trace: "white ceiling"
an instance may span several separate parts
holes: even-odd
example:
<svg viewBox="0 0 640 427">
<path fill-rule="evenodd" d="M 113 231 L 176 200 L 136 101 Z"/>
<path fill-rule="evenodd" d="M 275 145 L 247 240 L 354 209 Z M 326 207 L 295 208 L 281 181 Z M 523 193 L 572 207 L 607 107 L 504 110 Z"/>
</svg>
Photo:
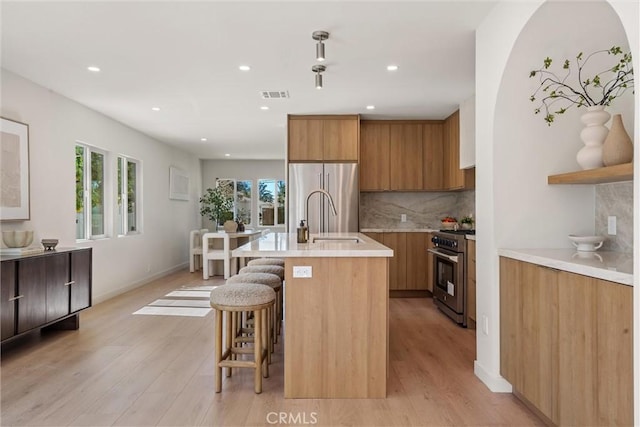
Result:
<svg viewBox="0 0 640 427">
<path fill-rule="evenodd" d="M 266 159 L 285 158 L 286 114 L 361 114 L 363 118 L 444 118 L 474 92 L 474 31 L 496 2 L 484 1 L 358 2 L 245 2 L 190 2 L 186 1 L 156 2 L 2 2 L 2 67 L 23 76 L 159 140 L 186 149 L 201 158 L 223 158 L 226 152 L 236 159 Z M 310 35 L 314 30 L 327 30 L 324 90 L 314 88 L 315 42 Z M 291 99 L 262 100 L 260 90 L 288 90 Z M 85 67 L 92 65 L 102 68 L 100 73 L 90 73 Z M 242 64 L 251 65 L 251 72 L 240 72 L 237 67 Z M 387 64 L 398 64 L 397 72 L 386 71 Z M 372 104 L 377 108 L 371 112 L 364 108 Z M 158 113 L 150 109 L 155 106 L 162 108 Z"/>
</svg>

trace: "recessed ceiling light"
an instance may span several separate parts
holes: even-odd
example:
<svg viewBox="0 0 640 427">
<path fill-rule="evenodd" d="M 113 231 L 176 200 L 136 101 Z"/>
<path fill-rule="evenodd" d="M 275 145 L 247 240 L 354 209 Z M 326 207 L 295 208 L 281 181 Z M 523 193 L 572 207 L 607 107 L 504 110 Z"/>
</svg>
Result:
<svg viewBox="0 0 640 427">
<path fill-rule="evenodd" d="M 152 107 L 151 109 L 154 111 L 160 111 L 160 108 L 158 107 Z"/>
<path fill-rule="evenodd" d="M 206 142 L 207 140 L 207 138 L 204 138 L 204 137 L 200 139 L 202 142 Z"/>
<path fill-rule="evenodd" d="M 374 110 L 375 108 L 375 106 L 373 105 L 367 105 L 366 108 L 368 110 Z"/>
<path fill-rule="evenodd" d="M 269 107 L 267 106 L 261 106 L 260 109 L 263 110 L 269 110 Z"/>
<path fill-rule="evenodd" d="M 398 66 L 396 65 L 388 65 L 387 68 L 388 71 L 394 71 L 398 70 Z"/>
<path fill-rule="evenodd" d="M 89 66 L 88 65 L 87 70 L 94 72 L 99 72 L 101 71 L 99 67 L 95 66 Z"/>
<path fill-rule="evenodd" d="M 225 156 L 226 157 L 230 157 L 230 154 L 226 153 Z"/>
<path fill-rule="evenodd" d="M 239 70 L 244 71 L 250 71 L 251 67 L 247 65 L 241 65 L 237 68 L 239 68 Z"/>
</svg>

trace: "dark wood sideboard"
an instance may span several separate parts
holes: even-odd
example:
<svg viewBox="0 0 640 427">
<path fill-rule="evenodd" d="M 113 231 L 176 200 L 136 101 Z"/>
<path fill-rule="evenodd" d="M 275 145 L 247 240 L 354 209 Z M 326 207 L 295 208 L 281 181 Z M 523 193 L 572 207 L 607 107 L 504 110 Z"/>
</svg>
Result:
<svg viewBox="0 0 640 427">
<path fill-rule="evenodd" d="M 79 329 L 79 312 L 91 306 L 92 296 L 92 248 L 65 248 L 28 255 L 5 255 L 1 257 L 1 296 L 1 342 L 6 341 L 39 328 Z"/>
</svg>

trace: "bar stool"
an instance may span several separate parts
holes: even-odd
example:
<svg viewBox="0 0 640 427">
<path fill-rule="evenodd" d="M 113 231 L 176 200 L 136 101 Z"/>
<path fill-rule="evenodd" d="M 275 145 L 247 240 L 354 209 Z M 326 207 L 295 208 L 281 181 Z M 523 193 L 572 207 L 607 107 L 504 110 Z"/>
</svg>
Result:
<svg viewBox="0 0 640 427">
<path fill-rule="evenodd" d="M 247 266 L 240 269 L 239 274 L 256 273 L 268 273 L 278 275 L 283 283 L 284 285 L 284 267 L 273 265 L 250 265 L 252 266 Z M 278 319 L 277 325 L 277 329 L 276 334 L 279 335 L 281 330 L 281 322 L 283 318 L 283 304 L 284 292 L 281 291 L 278 295 L 277 303 L 276 308 L 276 315 Z"/>
<path fill-rule="evenodd" d="M 266 363 L 268 348 L 267 344 L 269 339 L 267 332 L 268 323 L 266 321 L 267 309 L 274 304 L 276 297 L 275 292 L 270 286 L 251 283 L 233 283 L 217 287 L 211 291 L 210 300 L 211 307 L 215 310 L 215 382 L 215 393 L 221 392 L 222 378 L 222 368 L 227 367 L 227 376 L 230 376 L 232 368 L 254 368 L 254 391 L 258 394 L 262 392 L 262 376 L 268 377 L 268 363 Z M 253 349 L 247 348 L 237 348 L 232 345 L 232 328 L 231 315 L 236 312 L 244 312 L 247 311 L 253 312 L 255 329 Z M 235 354 L 250 354 L 254 354 L 254 360 L 234 360 Z M 223 352 L 223 313 L 225 313 L 226 339 L 226 347 Z"/>
<path fill-rule="evenodd" d="M 278 303 L 280 300 L 280 294 L 282 291 L 282 282 L 277 275 L 269 273 L 243 273 L 231 277 L 226 282 L 227 284 L 236 283 L 252 283 L 268 285 L 276 292 L 276 305 L 274 310 L 269 309 L 270 311 L 268 315 L 270 323 L 270 336 L 271 338 L 269 344 L 270 353 L 274 351 L 273 344 L 277 343 L 277 336 L 279 332 L 278 327 L 279 323 L 278 318 L 279 313 L 278 308 Z M 242 328 L 240 328 L 240 332 L 242 333 Z M 269 353 L 269 364 L 270 362 L 270 355 Z"/>
<path fill-rule="evenodd" d="M 279 266 L 284 267 L 285 263 L 285 260 L 281 258 L 259 258 L 251 260 L 247 264 L 247 266 L 268 265 L 275 265 Z"/>
</svg>

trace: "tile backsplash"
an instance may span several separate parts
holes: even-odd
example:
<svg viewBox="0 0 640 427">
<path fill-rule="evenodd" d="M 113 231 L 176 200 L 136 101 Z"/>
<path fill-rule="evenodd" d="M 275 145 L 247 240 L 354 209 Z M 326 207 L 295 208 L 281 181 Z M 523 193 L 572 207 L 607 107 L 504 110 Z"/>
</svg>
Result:
<svg viewBox="0 0 640 427">
<path fill-rule="evenodd" d="M 629 253 L 633 253 L 633 182 L 623 182 L 621 183 L 600 184 L 595 186 L 595 231 L 597 235 L 608 237 L 603 246 L 602 250 L 606 250 Z M 616 216 L 617 226 L 617 235 L 608 235 L 608 216 Z"/>
<path fill-rule="evenodd" d="M 449 214 L 458 218 L 471 214 L 475 217 L 475 190 L 458 192 L 360 192 L 360 228 L 439 228 L 441 219 Z M 401 214 L 406 214 L 407 222 L 401 222 Z"/>
</svg>

